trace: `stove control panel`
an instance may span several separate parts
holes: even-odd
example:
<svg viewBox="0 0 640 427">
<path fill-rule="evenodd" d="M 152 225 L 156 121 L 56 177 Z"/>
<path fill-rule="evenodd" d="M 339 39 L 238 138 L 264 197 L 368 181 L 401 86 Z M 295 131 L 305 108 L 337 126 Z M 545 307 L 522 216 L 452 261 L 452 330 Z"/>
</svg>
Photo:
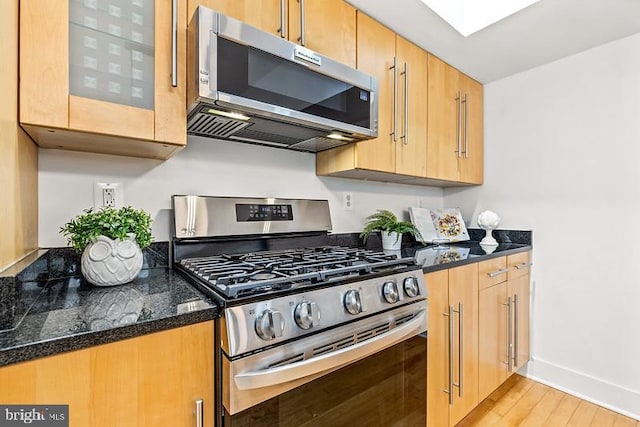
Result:
<svg viewBox="0 0 640 427">
<path fill-rule="evenodd" d="M 420 268 L 407 271 L 348 283 L 338 283 L 333 286 L 313 289 L 286 296 L 229 307 L 224 310 L 223 325 L 227 332 L 223 334 L 222 348 L 231 357 L 293 339 L 325 329 L 356 320 L 362 317 L 385 311 L 393 310 L 406 304 L 426 299 L 427 294 L 424 276 Z"/>
</svg>

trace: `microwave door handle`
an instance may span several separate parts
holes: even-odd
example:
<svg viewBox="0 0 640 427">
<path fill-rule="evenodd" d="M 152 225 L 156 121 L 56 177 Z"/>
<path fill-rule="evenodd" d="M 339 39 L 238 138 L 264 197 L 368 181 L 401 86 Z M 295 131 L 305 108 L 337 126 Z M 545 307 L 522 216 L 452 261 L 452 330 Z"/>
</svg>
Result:
<svg viewBox="0 0 640 427">
<path fill-rule="evenodd" d="M 329 372 L 345 365 L 362 359 L 423 332 L 426 328 L 426 310 L 421 310 L 412 320 L 388 332 L 349 347 L 306 360 L 279 367 L 256 371 L 237 374 L 234 378 L 237 387 L 241 390 L 247 390 L 278 385 L 325 372 Z"/>
<path fill-rule="evenodd" d="M 178 41 L 177 6 L 177 0 L 172 0 L 171 4 L 172 8 L 171 17 L 171 80 L 171 87 L 178 87 L 178 74 L 177 53 Z"/>
</svg>

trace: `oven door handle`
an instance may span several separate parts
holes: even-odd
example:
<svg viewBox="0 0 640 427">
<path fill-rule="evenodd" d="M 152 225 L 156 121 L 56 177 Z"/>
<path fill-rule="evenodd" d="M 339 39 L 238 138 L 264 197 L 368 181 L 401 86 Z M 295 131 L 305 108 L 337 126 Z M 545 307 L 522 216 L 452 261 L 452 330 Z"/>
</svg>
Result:
<svg viewBox="0 0 640 427">
<path fill-rule="evenodd" d="M 257 371 L 237 374 L 234 378 L 237 388 L 241 390 L 248 390 L 277 385 L 301 379 L 309 376 L 331 371 L 364 358 L 427 330 L 427 311 L 421 309 L 413 319 L 399 326 L 388 332 L 349 347 L 306 360 L 279 367 Z"/>
</svg>

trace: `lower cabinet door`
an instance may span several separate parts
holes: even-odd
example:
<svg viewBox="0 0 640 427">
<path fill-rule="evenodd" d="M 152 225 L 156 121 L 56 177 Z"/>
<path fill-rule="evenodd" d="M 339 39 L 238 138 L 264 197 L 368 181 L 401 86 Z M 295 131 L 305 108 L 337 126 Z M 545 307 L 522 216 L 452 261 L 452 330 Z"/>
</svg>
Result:
<svg viewBox="0 0 640 427">
<path fill-rule="evenodd" d="M 509 374 L 508 369 L 508 337 L 509 308 L 507 300 L 507 283 L 504 282 L 479 291 L 479 401 L 483 400 L 506 380 Z"/>
<path fill-rule="evenodd" d="M 453 374 L 454 384 L 453 391 L 454 397 L 449 412 L 449 425 L 453 426 L 465 417 L 478 403 L 478 281 L 478 263 L 449 269 L 449 308 L 452 312 L 453 318 Z"/>
<path fill-rule="evenodd" d="M 428 367 L 427 390 L 427 426 L 454 426 L 478 404 L 478 264 L 471 264 L 465 266 L 439 271 L 425 275 L 429 295 L 428 302 Z"/>
<path fill-rule="evenodd" d="M 528 362 L 530 354 L 529 349 L 529 324 L 530 308 L 529 304 L 530 296 L 530 276 L 527 274 L 508 281 L 508 293 L 511 297 L 512 301 L 512 343 L 513 347 L 512 352 L 513 373 L 521 368 Z"/>
<path fill-rule="evenodd" d="M 60 404 L 69 405 L 69 425 L 94 427 L 103 426 L 133 427 L 154 426 L 196 426 L 196 402 L 201 399 L 204 404 L 204 427 L 212 427 L 214 412 L 213 389 L 213 322 L 205 322 L 125 340 L 8 366 L 0 368 L 0 401 L 4 404 Z"/>
</svg>

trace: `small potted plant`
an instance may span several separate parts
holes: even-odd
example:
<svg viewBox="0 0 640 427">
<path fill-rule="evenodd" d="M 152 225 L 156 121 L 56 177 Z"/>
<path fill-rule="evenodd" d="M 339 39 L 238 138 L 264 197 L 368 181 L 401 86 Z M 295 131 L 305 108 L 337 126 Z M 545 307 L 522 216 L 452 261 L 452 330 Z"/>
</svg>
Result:
<svg viewBox="0 0 640 427">
<path fill-rule="evenodd" d="M 141 270 L 143 261 L 142 249 L 148 247 L 152 240 L 150 215 L 143 210 L 137 210 L 131 207 L 123 207 L 119 209 L 106 207 L 99 210 L 88 209 L 64 225 L 60 231 L 77 253 L 82 253 L 81 262 L 81 271 L 86 280 L 97 286 L 112 286 L 131 282 Z"/>
<path fill-rule="evenodd" d="M 377 231 L 381 231 L 382 243 L 383 249 L 392 250 L 398 250 L 401 246 L 402 234 L 408 233 L 416 237 L 420 237 L 420 232 L 411 222 L 403 221 L 399 221 L 397 217 L 391 212 L 387 210 L 377 210 L 377 212 L 367 217 L 367 222 L 360 235 L 365 242 L 371 233 Z"/>
</svg>

